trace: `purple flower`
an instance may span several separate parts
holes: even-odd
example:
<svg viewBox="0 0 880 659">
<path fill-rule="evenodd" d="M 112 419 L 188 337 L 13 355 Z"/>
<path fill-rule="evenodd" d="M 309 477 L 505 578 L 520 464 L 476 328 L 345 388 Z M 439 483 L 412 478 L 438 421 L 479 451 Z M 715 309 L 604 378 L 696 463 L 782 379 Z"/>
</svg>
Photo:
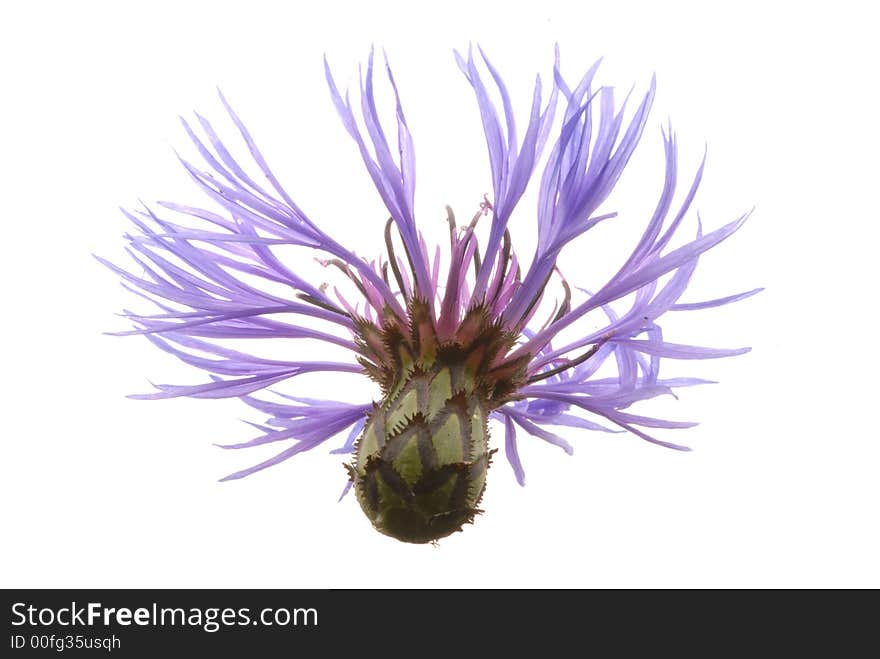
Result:
<svg viewBox="0 0 880 659">
<path fill-rule="evenodd" d="M 636 402 L 706 382 L 695 378 L 661 378 L 662 359 L 707 359 L 741 354 L 749 350 L 704 348 L 667 341 L 659 323 L 663 313 L 704 309 L 745 299 L 761 289 L 701 302 L 680 302 L 700 256 L 738 230 L 746 216 L 704 234 L 701 225 L 683 245 L 669 248 L 690 209 L 704 170 L 700 165 L 677 207 L 672 204 L 678 183 L 676 140 L 671 130 L 664 132 L 666 174 L 659 200 L 638 242 L 621 256 L 619 269 L 596 291 L 572 288 L 555 267 L 561 250 L 598 223 L 617 215 L 602 209 L 640 140 L 654 96 L 654 81 L 628 118 L 609 87 L 593 87 L 598 62 L 573 86 L 561 76 L 558 54 L 548 94 L 538 77 L 522 131 L 501 76 L 481 50 L 456 59 L 474 93 L 486 138 L 493 187 L 469 223 L 460 227 L 449 209 L 449 244 L 445 253 L 426 244 L 414 216 L 415 164 L 413 141 L 390 67 L 384 69 L 396 102 L 396 116 L 380 118 L 374 98 L 374 58 L 371 52 L 356 100 L 339 90 L 325 61 L 332 100 L 389 214 L 387 225 L 375 218 L 377 232 L 384 231 L 387 255 L 360 255 L 333 237 L 333 228 L 316 224 L 278 182 L 240 119 L 220 95 L 254 162 L 246 165 L 235 160 L 207 120 L 197 116 L 202 137 L 184 120 L 184 126 L 204 162 L 199 165 L 180 160 L 190 177 L 213 202 L 211 210 L 163 202 L 161 215 L 151 208 L 124 213 L 138 231 L 126 236 L 138 275 L 100 258 L 132 291 L 154 303 L 151 314 L 125 313 L 136 328 L 119 334 L 144 334 L 155 346 L 208 373 L 207 381 L 185 385 L 156 385 L 156 391 L 133 398 L 239 398 L 269 417 L 252 440 L 223 447 L 236 450 L 280 441 L 283 448 L 275 457 L 227 476 L 224 480 L 241 478 L 313 448 L 342 433 L 346 442 L 331 453 L 355 453 L 349 481 L 376 529 L 405 541 L 426 542 L 450 533 L 474 518 L 492 451 L 487 450 L 490 418 L 503 427 L 504 451 L 520 485 L 526 481 L 516 442 L 534 437 L 573 452 L 566 438 L 584 431 L 629 432 L 649 442 L 686 451 L 685 447 L 654 437 L 653 429 L 687 428 L 695 424 L 648 417 L 629 411 Z M 379 384 L 376 400 L 336 401 L 257 393 L 287 379 L 314 372 L 363 373 Z M 345 361 L 268 359 L 223 347 L 223 340 L 252 339 L 279 341 L 304 338 L 322 341 L 349 351 Z M 302 277 L 277 253 L 280 246 L 310 247 L 359 293 L 346 297 Z M 540 164 L 536 246 L 518 244 L 507 224 Z M 517 250 L 534 251 L 525 268 Z"/>
</svg>

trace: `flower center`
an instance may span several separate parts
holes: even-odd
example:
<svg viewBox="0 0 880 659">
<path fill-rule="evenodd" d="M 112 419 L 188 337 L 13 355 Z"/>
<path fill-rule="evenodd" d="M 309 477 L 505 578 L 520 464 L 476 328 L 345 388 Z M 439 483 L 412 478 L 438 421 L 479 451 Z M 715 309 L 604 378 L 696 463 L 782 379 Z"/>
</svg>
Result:
<svg viewBox="0 0 880 659">
<path fill-rule="evenodd" d="M 352 465 L 348 467 L 359 502 L 376 529 L 399 540 L 416 543 L 432 542 L 459 530 L 480 512 L 477 507 L 485 488 L 485 478 L 492 451 L 488 447 L 488 414 L 502 403 L 525 381 L 528 357 L 509 364 L 501 361 L 515 339 L 490 321 L 486 310 L 477 306 L 467 313 L 451 339 L 441 342 L 437 338 L 427 305 L 416 300 L 409 307 L 410 327 L 405 329 L 394 323 L 381 329 L 369 323 L 362 323 L 362 364 L 383 387 L 384 398 L 374 409 L 357 444 Z"/>
</svg>

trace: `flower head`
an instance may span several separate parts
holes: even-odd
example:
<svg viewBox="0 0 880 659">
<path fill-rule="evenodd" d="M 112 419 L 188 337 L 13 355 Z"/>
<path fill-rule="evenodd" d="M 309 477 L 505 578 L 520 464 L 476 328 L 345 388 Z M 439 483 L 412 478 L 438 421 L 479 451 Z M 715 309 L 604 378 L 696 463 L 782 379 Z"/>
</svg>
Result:
<svg viewBox="0 0 880 659">
<path fill-rule="evenodd" d="M 704 382 L 696 378 L 660 378 L 661 359 L 706 359 L 740 354 L 746 351 L 697 347 L 666 341 L 658 321 L 665 312 L 708 308 L 740 300 L 761 289 L 698 303 L 679 303 L 701 255 L 737 231 L 745 216 L 705 234 L 699 225 L 691 240 L 670 249 L 694 200 L 704 167 L 699 167 L 677 207 L 672 206 L 678 182 L 676 140 L 671 130 L 664 133 L 666 171 L 660 198 L 638 242 L 622 256 L 620 268 L 596 291 L 574 287 L 559 274 L 557 256 L 575 239 L 616 214 L 602 209 L 640 140 L 654 96 L 654 82 L 628 118 L 610 88 L 592 85 L 598 62 L 573 86 L 561 76 L 558 54 L 548 93 L 537 78 L 524 129 L 517 126 L 512 102 L 501 76 L 482 51 L 455 58 L 476 98 L 488 148 L 492 187 L 469 222 L 460 225 L 448 208 L 449 239 L 446 248 L 430 249 L 414 217 L 415 162 L 412 138 L 389 65 L 384 66 L 397 109 L 392 123 L 379 117 L 374 94 L 374 56 L 370 54 L 356 104 L 339 90 L 325 61 L 332 100 L 391 218 L 376 218 L 376 232 L 383 232 L 388 253 L 368 261 L 305 213 L 276 179 L 241 120 L 220 95 L 254 162 L 246 166 L 234 158 L 206 118 L 197 117 L 203 138 L 184 120 L 184 126 L 204 162 L 199 166 L 180 160 L 195 183 L 214 202 L 212 210 L 164 202 L 161 207 L 186 221 L 164 218 L 150 208 L 124 213 L 139 231 L 127 237 L 130 255 L 144 273 L 135 274 L 102 259 L 133 290 L 158 308 L 151 314 L 126 313 L 137 328 L 118 334 L 142 334 L 161 349 L 210 374 L 208 381 L 189 385 L 156 385 L 157 391 L 134 398 L 238 398 L 270 417 L 252 440 L 224 447 L 238 449 L 279 442 L 285 447 L 272 458 L 226 477 L 238 479 L 314 448 L 343 432 L 347 440 L 332 453 L 352 453 L 348 482 L 376 529 L 406 542 L 430 542 L 460 529 L 478 513 L 490 459 L 490 421 L 503 426 L 504 452 L 520 484 L 525 482 L 516 441 L 533 437 L 572 452 L 571 444 L 549 426 L 604 432 L 625 430 L 647 441 L 674 449 L 686 448 L 655 437 L 647 429 L 684 428 L 695 424 L 647 417 L 628 411 L 638 401 Z M 312 372 L 362 373 L 378 384 L 376 400 L 340 401 L 255 394 L 283 381 Z M 325 342 L 349 351 L 345 361 L 267 359 L 223 346 L 224 339 L 294 340 L 303 338 Z M 278 254 L 287 244 L 312 249 L 358 292 L 352 297 L 307 280 Z M 507 225 L 532 178 L 538 178 L 537 241 L 533 246 L 518 244 Z M 605 318 L 599 330 L 577 329 L 591 311 Z M 532 252 L 525 268 L 519 258 L 523 250 Z M 564 343 L 559 333 L 570 328 Z"/>
</svg>

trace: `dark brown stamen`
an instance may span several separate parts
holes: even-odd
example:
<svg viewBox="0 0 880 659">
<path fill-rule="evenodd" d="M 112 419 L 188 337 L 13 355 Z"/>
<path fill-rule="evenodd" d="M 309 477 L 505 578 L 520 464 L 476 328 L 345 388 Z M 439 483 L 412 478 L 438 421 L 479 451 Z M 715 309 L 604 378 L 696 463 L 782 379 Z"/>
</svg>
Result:
<svg viewBox="0 0 880 659">
<path fill-rule="evenodd" d="M 453 211 L 451 207 L 447 205 L 446 207 L 447 215 L 447 220 L 449 224 L 450 240 L 450 249 L 454 249 L 455 244 L 455 240 L 456 220 Z"/>
<path fill-rule="evenodd" d="M 493 305 L 496 301 L 501 291 L 509 269 L 512 250 L 512 242 L 509 230 L 506 228 L 503 237 L 503 242 L 501 264 L 502 270 L 496 284 L 495 289 L 489 297 L 489 299 Z"/>
<path fill-rule="evenodd" d="M 391 229 L 393 222 L 393 218 L 389 218 L 386 224 L 385 231 L 385 238 L 386 246 L 389 257 L 389 262 L 399 289 L 406 299 L 408 298 L 395 253 L 391 233 Z"/>
<path fill-rule="evenodd" d="M 584 354 L 568 363 L 544 372 L 535 375 L 528 378 L 527 383 L 531 384 L 563 372 L 569 369 L 577 366 L 591 358 L 601 347 L 605 343 L 607 339 L 603 339 L 598 343 L 593 346 Z"/>
<path fill-rule="evenodd" d="M 535 305 L 539 303 L 543 296 L 544 291 L 552 275 L 552 271 L 547 276 L 545 280 L 539 289 L 526 308 L 523 314 L 522 318 L 529 318 L 530 315 Z M 519 275 L 519 268 L 518 273 Z"/>
<path fill-rule="evenodd" d="M 355 285 L 365 298 L 369 298 L 366 289 L 361 281 L 351 270 L 348 264 L 341 260 L 337 259 L 330 259 L 328 260 L 318 260 L 318 262 L 325 266 L 333 265 L 343 272 Z"/>
<path fill-rule="evenodd" d="M 297 293 L 296 297 L 308 303 L 323 309 L 340 315 L 347 318 L 351 318 L 350 314 L 330 304 L 321 301 L 306 293 Z"/>
<path fill-rule="evenodd" d="M 566 280 L 557 267 L 555 269 L 558 275 L 559 274 L 564 291 L 564 299 L 562 304 L 560 307 L 558 312 L 551 322 L 551 324 L 556 322 L 569 313 L 571 306 L 571 290 Z"/>
</svg>

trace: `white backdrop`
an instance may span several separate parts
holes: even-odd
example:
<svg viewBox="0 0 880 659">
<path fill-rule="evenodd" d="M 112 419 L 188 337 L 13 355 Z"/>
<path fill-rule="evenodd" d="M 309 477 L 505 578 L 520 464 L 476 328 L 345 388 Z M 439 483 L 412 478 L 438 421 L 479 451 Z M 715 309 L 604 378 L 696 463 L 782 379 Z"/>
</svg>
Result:
<svg viewBox="0 0 880 659">
<path fill-rule="evenodd" d="M 873 425 L 878 359 L 872 339 L 876 300 L 878 106 L 874 69 L 879 53 L 864 3 L 706 3 L 490 2 L 374 3 L 145 3 L 21 3 L 0 8 L 0 179 L 2 183 L 2 472 L 0 483 L 0 587 L 44 587 L 817 586 L 880 586 L 878 523 L 880 434 Z M 193 153 L 175 117 L 198 110 L 235 140 L 214 90 L 219 85 L 247 124 L 283 182 L 307 212 L 365 253 L 378 249 L 385 212 L 333 110 L 323 78 L 322 55 L 326 52 L 339 80 L 352 82 L 372 43 L 387 49 L 416 141 L 419 178 L 417 213 L 441 228 L 446 202 L 466 218 L 489 186 L 487 159 L 474 100 L 451 55 L 479 40 L 505 77 L 522 109 L 536 73 L 549 77 L 554 42 L 561 46 L 563 71 L 574 79 L 601 55 L 600 82 L 642 93 L 655 71 L 659 94 L 645 138 L 609 207 L 622 212 L 615 226 L 588 234 L 564 263 L 568 277 L 589 287 L 613 266 L 651 211 L 662 182 L 661 124 L 670 118 L 678 134 L 685 176 L 697 165 L 707 142 L 710 156 L 697 206 L 708 229 L 720 226 L 754 205 L 757 211 L 738 235 L 704 257 L 687 300 L 702 300 L 765 285 L 765 293 L 737 305 L 675 317 L 669 339 L 720 347 L 753 346 L 747 356 L 713 362 L 669 364 L 669 370 L 721 381 L 649 403 L 640 409 L 702 424 L 662 436 L 694 447 L 689 455 L 666 450 L 624 435 L 567 434 L 575 445 L 574 457 L 526 436 L 519 442 L 529 484 L 520 489 L 502 458 L 491 469 L 482 519 L 435 547 L 402 545 L 373 532 L 353 497 L 335 503 L 345 481 L 340 458 L 322 448 L 236 483 L 216 480 L 263 457 L 211 446 L 251 437 L 241 419 L 263 420 L 238 401 L 132 401 L 124 395 L 149 390 L 149 382 L 196 383 L 205 377 L 155 350 L 145 339 L 102 336 L 127 325 L 113 313 L 138 304 L 90 254 L 122 260 L 124 222 L 117 208 L 160 199 L 200 201 L 171 150 Z M 513 226 L 525 245 L 533 234 L 533 197 L 523 200 Z M 341 380 L 308 385 L 341 390 Z"/>
</svg>

